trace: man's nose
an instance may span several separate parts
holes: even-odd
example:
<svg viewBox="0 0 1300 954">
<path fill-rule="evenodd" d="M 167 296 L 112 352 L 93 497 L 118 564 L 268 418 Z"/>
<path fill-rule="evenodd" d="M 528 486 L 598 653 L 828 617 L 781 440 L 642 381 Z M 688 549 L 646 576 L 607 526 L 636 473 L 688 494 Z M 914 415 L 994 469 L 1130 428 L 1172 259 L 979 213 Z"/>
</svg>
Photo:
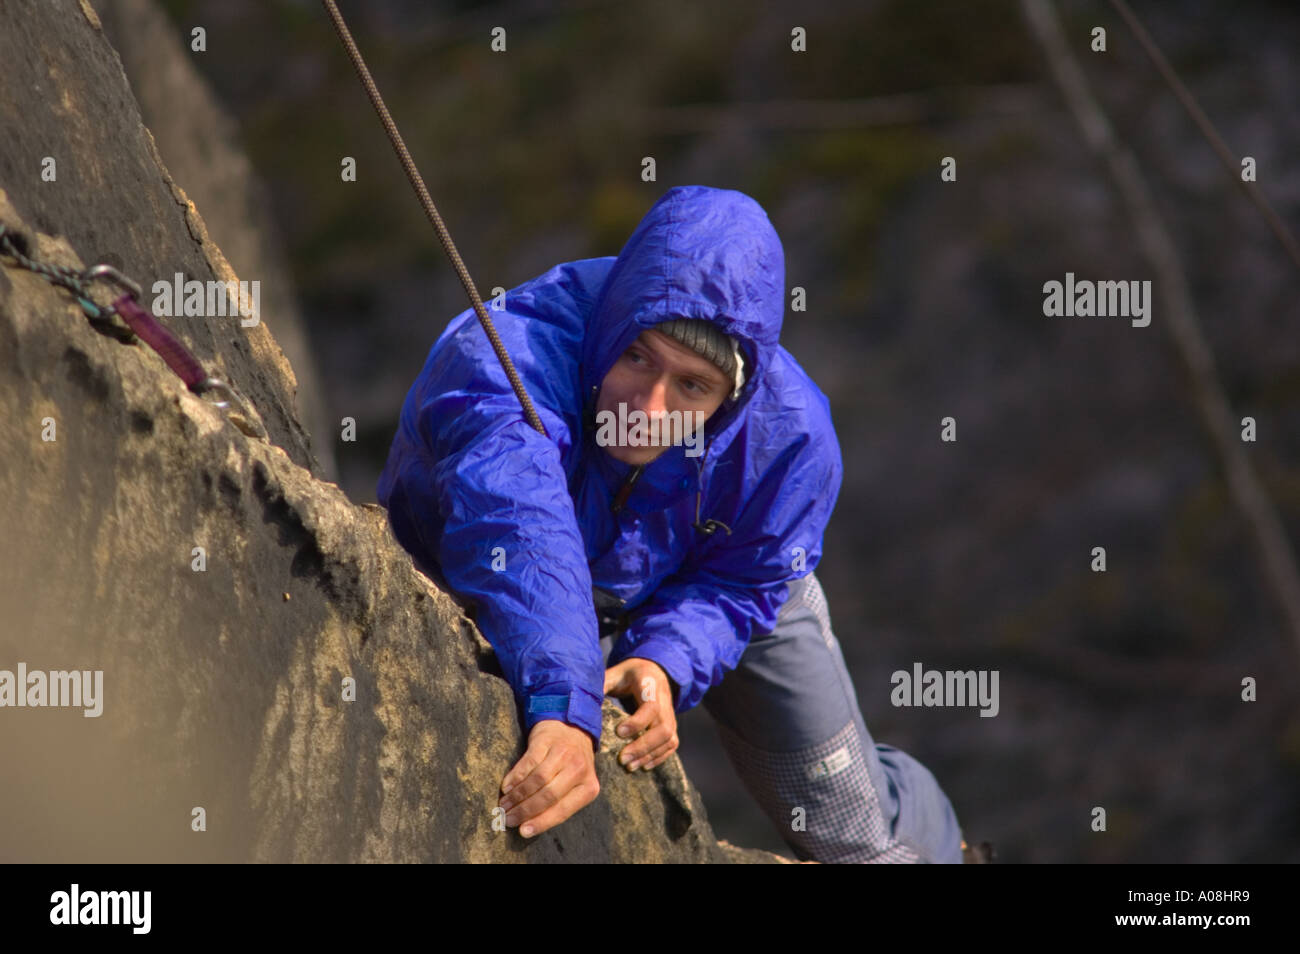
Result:
<svg viewBox="0 0 1300 954">
<path fill-rule="evenodd" d="M 652 414 L 667 411 L 667 390 L 668 384 L 666 376 L 654 380 L 645 392 L 638 395 L 638 401 L 641 410 L 648 414 Z"/>
</svg>

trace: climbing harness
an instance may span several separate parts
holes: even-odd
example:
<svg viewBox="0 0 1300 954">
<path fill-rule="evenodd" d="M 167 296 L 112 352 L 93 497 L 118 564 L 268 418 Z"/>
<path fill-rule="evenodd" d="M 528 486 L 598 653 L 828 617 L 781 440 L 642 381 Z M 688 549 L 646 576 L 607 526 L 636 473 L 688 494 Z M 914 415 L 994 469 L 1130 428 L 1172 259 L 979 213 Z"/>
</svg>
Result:
<svg viewBox="0 0 1300 954">
<path fill-rule="evenodd" d="M 29 242 L 23 234 L 0 222 L 0 255 L 13 259 L 18 266 L 36 273 L 51 283 L 68 290 L 74 295 L 91 322 L 125 344 L 135 344 L 137 337 L 150 345 L 193 393 L 206 397 L 225 412 L 229 420 L 245 434 L 253 438 L 266 439 L 267 434 L 255 411 L 230 383 L 217 376 L 209 374 L 183 343 L 164 327 L 137 302 L 142 292 L 140 286 L 109 265 L 101 264 L 82 270 L 37 261 L 29 255 Z M 92 287 L 99 280 L 121 289 L 123 293 L 110 305 L 100 305 L 91 296 Z M 125 325 L 112 321 L 115 315 L 121 318 Z"/>
<path fill-rule="evenodd" d="M 322 0 L 346 49 L 416 193 L 467 293 L 477 316 L 523 408 L 527 421 L 544 436 L 548 435 L 485 308 L 465 266 L 445 226 L 363 59 L 334 1 Z"/>
</svg>

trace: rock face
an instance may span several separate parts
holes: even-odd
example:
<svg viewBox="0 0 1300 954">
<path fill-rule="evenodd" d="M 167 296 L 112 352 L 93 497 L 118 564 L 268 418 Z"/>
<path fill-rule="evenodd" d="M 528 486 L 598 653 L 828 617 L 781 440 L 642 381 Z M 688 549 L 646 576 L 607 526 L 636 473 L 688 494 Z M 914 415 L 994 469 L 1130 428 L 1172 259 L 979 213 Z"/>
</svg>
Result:
<svg viewBox="0 0 1300 954">
<path fill-rule="evenodd" d="M 95 0 L 94 6 L 109 39 L 120 57 L 143 118 L 172 176 L 204 213 L 205 224 L 237 274 L 261 281 L 261 306 L 276 340 L 292 366 L 299 387 L 296 396 L 300 419 L 312 437 L 312 451 L 322 467 L 315 476 L 337 481 L 331 434 L 316 367 L 304 330 L 287 263 L 282 257 L 269 207 L 269 196 L 238 144 L 237 128 L 195 68 L 178 34 L 154 0 Z"/>
<path fill-rule="evenodd" d="M 601 797 L 567 823 L 529 842 L 492 824 L 499 780 L 524 748 L 513 700 L 489 647 L 453 601 L 419 573 L 391 536 L 381 507 L 352 504 L 335 485 L 315 480 L 307 438 L 293 410 L 294 376 L 266 325 L 242 328 L 237 317 L 162 319 L 208 368 L 221 369 L 258 408 L 270 440 L 250 439 L 208 400 L 191 394 L 150 347 L 122 342 L 92 326 L 71 295 L 5 258 L 0 263 L 0 503 L 0 701 L 17 670 L 102 672 L 101 714 L 87 718 L 87 704 L 0 706 L 0 861 L 520 861 L 779 861 L 776 856 L 718 843 L 677 758 L 653 773 L 627 774 L 616 764 L 609 703 L 600 757 Z M 72 266 L 107 261 L 147 287 L 178 271 L 199 280 L 236 278 L 194 208 L 160 162 L 117 59 L 85 0 L 0 6 L 0 223 L 26 231 L 35 258 Z M 56 180 L 41 179 L 44 157 L 55 159 Z"/>
</svg>

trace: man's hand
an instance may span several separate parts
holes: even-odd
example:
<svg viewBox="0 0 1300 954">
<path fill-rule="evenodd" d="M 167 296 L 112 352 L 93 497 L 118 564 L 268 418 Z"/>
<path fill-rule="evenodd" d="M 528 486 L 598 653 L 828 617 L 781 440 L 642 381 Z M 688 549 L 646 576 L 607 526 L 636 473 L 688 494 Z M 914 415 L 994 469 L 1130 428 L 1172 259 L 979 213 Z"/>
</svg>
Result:
<svg viewBox="0 0 1300 954">
<path fill-rule="evenodd" d="M 642 768 L 648 771 L 665 761 L 678 747 L 677 727 L 671 683 L 663 669 L 651 660 L 632 657 L 606 670 L 604 692 L 617 697 L 634 696 L 639 704 L 634 713 L 619 724 L 617 731 L 621 737 L 634 738 L 639 733 L 645 732 L 626 746 L 620 756 L 620 761 L 631 771 Z"/>
<path fill-rule="evenodd" d="M 529 748 L 503 779 L 499 805 L 506 810 L 505 822 L 508 827 L 519 825 L 523 837 L 532 837 L 560 824 L 596 798 L 601 788 L 595 772 L 592 737 L 583 730 L 554 719 L 546 719 L 535 724 L 529 735 Z"/>
</svg>

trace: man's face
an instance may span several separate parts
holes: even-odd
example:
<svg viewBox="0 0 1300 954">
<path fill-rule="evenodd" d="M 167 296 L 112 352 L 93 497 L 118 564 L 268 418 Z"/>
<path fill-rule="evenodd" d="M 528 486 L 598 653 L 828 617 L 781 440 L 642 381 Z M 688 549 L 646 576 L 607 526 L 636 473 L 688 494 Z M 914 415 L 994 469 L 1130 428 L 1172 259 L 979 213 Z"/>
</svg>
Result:
<svg viewBox="0 0 1300 954">
<path fill-rule="evenodd" d="M 696 352 L 661 332 L 648 328 L 625 351 L 611 368 L 601 383 L 597 399 L 597 413 L 604 411 L 617 415 L 620 401 L 627 405 L 626 413 L 641 409 L 649 418 L 679 410 L 687 420 L 685 412 L 702 411 L 706 420 L 719 408 L 734 386 L 719 368 Z M 631 465 L 644 465 L 658 457 L 673 442 L 661 434 L 661 446 L 620 446 L 612 443 L 604 448 L 615 459 Z"/>
</svg>

